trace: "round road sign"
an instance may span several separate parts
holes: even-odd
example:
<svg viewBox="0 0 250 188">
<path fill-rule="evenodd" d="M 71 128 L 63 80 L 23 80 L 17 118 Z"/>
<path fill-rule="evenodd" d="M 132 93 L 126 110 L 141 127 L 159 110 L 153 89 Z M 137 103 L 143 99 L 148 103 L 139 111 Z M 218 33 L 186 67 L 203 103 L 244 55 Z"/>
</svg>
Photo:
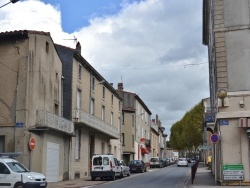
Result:
<svg viewBox="0 0 250 188">
<path fill-rule="evenodd" d="M 30 150 L 34 150 L 35 148 L 35 139 L 31 137 L 29 141 L 29 146 Z"/>
<path fill-rule="evenodd" d="M 212 134 L 210 138 L 210 140 L 214 143 L 216 143 L 217 142 L 219 138 L 217 134 Z"/>
</svg>

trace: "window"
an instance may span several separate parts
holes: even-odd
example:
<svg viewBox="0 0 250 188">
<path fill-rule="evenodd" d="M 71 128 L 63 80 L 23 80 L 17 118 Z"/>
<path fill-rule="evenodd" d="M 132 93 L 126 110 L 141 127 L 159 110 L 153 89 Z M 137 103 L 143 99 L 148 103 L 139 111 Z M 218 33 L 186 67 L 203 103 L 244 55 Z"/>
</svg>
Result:
<svg viewBox="0 0 250 188">
<path fill-rule="evenodd" d="M 112 94 L 111 96 L 111 105 L 113 105 L 113 101 L 114 103 L 113 98 L 114 98 Z"/>
<path fill-rule="evenodd" d="M 56 102 L 55 105 L 54 113 L 55 115 L 59 115 L 59 106 Z"/>
<path fill-rule="evenodd" d="M 101 114 L 101 118 L 104 122 L 105 120 L 105 106 L 102 106 Z"/>
<path fill-rule="evenodd" d="M 121 135 L 121 142 L 124 147 L 125 145 L 125 134 L 123 132 Z"/>
<path fill-rule="evenodd" d="M 58 73 L 56 72 L 55 78 L 55 82 L 58 83 L 59 81 L 58 77 Z"/>
<path fill-rule="evenodd" d="M 76 104 L 76 117 L 74 118 L 78 118 L 76 120 L 80 117 L 81 101 L 81 90 L 79 89 L 77 89 Z"/>
<path fill-rule="evenodd" d="M 133 113 L 132 115 L 132 124 L 133 128 L 135 124 L 135 117 Z"/>
<path fill-rule="evenodd" d="M 95 101 L 92 97 L 91 101 L 90 114 L 94 115 L 94 109 Z"/>
<path fill-rule="evenodd" d="M 46 51 L 48 54 L 49 50 L 49 44 L 50 43 L 46 42 Z"/>
<path fill-rule="evenodd" d="M 134 139 L 135 139 L 133 134 L 132 137 L 132 147 L 134 147 Z"/>
<path fill-rule="evenodd" d="M 111 115 L 110 124 L 113 125 L 113 112 L 111 112 Z"/>
<path fill-rule="evenodd" d="M 105 87 L 103 86 L 102 98 L 104 99 L 105 97 Z"/>
<path fill-rule="evenodd" d="M 9 169 L 4 165 L 6 164 L 0 163 L 0 174 L 10 174 L 10 173 Z"/>
<path fill-rule="evenodd" d="M 76 130 L 75 145 L 75 159 L 78 160 L 80 159 L 80 155 L 81 141 L 81 131 L 77 129 Z"/>
<path fill-rule="evenodd" d="M 95 79 L 96 78 L 92 77 L 91 84 L 91 89 L 94 90 L 95 88 Z"/>
<path fill-rule="evenodd" d="M 82 68 L 81 64 L 80 66 L 79 64 L 78 73 L 78 79 L 81 80 Z"/>
<path fill-rule="evenodd" d="M 124 124 L 125 123 L 124 120 L 124 113 L 122 113 L 122 123 Z"/>
</svg>

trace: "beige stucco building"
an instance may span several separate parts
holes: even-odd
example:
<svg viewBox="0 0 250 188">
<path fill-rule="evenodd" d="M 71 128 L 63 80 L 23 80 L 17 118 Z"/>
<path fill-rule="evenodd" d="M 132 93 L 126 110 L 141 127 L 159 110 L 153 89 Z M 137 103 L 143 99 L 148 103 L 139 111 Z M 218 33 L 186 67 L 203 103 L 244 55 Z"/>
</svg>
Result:
<svg viewBox="0 0 250 188">
<path fill-rule="evenodd" d="M 122 155 L 123 159 L 127 164 L 131 160 L 137 159 L 141 159 L 145 162 L 148 162 L 150 158 L 151 144 L 150 136 L 151 118 L 151 112 L 146 105 L 139 96 L 134 93 L 123 90 L 123 83 L 118 83 L 118 87 L 117 92 L 123 100 L 122 113 L 122 120 L 121 131 L 122 135 L 121 140 L 123 146 L 122 149 Z"/>
<path fill-rule="evenodd" d="M 210 100 L 211 114 L 214 114 L 214 119 L 212 129 L 213 134 L 219 138 L 213 145 L 213 165 L 212 170 L 215 175 L 215 182 L 225 185 L 250 185 L 250 180 L 249 139 L 250 125 L 249 121 L 250 117 L 250 66 L 249 62 L 250 56 L 250 34 L 249 30 L 250 18 L 249 0 L 203 0 L 203 44 L 208 46 L 209 66 L 209 74 Z M 230 174 L 225 170 L 229 164 L 238 168 Z M 210 123 L 205 121 L 205 126 Z"/>
<path fill-rule="evenodd" d="M 62 118 L 62 92 L 61 88 L 62 82 L 62 64 L 49 33 L 23 30 L 23 31 L 4 32 L 0 34 L 0 115 L 0 152 L 21 152 L 22 154 L 18 159 L 26 165 L 31 170 L 45 174 L 49 182 L 54 181 L 59 181 L 68 178 L 70 149 L 70 143 L 74 130 L 73 122 Z M 28 147 L 30 138 L 35 140 L 32 150 Z"/>
<path fill-rule="evenodd" d="M 117 159 L 121 159 L 121 155 L 122 149 L 120 140 L 121 128 L 122 100 L 116 92 L 112 85 L 103 78 L 81 55 L 81 48 L 80 43 L 78 43 L 75 50 L 64 46 L 56 45 L 60 57 L 61 57 L 63 64 L 64 86 L 64 117 L 74 122 L 75 128 L 75 137 L 72 138 L 71 149 L 72 147 L 72 154 L 70 160 L 70 167 L 69 178 L 72 179 L 85 177 L 90 175 L 90 162 L 94 154 L 108 154 L 106 153 L 114 154 Z"/>
</svg>

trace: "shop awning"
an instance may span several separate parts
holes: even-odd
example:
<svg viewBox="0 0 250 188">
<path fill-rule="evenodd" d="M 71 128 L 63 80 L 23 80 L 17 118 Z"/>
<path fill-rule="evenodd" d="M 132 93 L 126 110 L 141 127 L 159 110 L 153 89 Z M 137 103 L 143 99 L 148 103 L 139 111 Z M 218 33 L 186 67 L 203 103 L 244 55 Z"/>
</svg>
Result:
<svg viewBox="0 0 250 188">
<path fill-rule="evenodd" d="M 149 154 L 149 151 L 145 148 L 141 148 L 141 153 L 144 154 Z"/>
</svg>

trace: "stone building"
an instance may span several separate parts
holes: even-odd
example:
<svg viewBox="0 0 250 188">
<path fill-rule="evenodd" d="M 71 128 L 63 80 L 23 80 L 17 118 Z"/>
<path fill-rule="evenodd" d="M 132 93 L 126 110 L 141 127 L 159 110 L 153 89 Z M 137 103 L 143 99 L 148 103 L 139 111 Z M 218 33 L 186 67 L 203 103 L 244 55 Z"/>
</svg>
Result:
<svg viewBox="0 0 250 188">
<path fill-rule="evenodd" d="M 121 159 L 121 155 L 122 149 L 120 139 L 121 130 L 122 100 L 120 96 L 116 92 L 112 85 L 105 80 L 81 55 L 81 44 L 78 42 L 75 50 L 61 45 L 56 45 L 56 48 L 63 63 L 63 70 L 62 70 L 64 78 L 63 83 L 63 116 L 69 120 L 74 122 L 75 128 L 75 137 L 72 138 L 71 147 L 70 169 L 69 176 L 70 179 L 81 178 L 90 175 L 90 162 L 94 154 L 105 154 L 109 153 L 115 155 L 117 159 Z"/>
<path fill-rule="evenodd" d="M 68 178 L 70 150 L 70 144 L 72 136 L 74 132 L 74 126 L 73 122 L 62 117 L 62 92 L 61 88 L 62 84 L 62 63 L 55 48 L 53 41 L 49 33 L 43 32 L 22 30 L 20 31 L 4 32 L 0 33 L 0 124 L 0 152 L 20 152 L 23 154 L 17 158 L 31 170 L 45 174 L 49 182 L 54 181 L 60 181 Z M 33 143 L 32 147 L 29 147 L 29 142 L 32 138 Z"/>
<path fill-rule="evenodd" d="M 214 140 L 213 149 L 213 161 L 212 170 L 215 175 L 215 181 L 223 185 L 250 185 L 250 151 L 249 147 L 250 119 L 250 66 L 249 62 L 250 56 L 250 34 L 249 30 L 250 20 L 249 0 L 203 0 L 203 44 L 208 46 L 210 100 L 211 114 L 214 114 L 214 120 L 212 128 L 213 136 Z M 234 170 L 230 168 L 235 167 Z"/>
</svg>

